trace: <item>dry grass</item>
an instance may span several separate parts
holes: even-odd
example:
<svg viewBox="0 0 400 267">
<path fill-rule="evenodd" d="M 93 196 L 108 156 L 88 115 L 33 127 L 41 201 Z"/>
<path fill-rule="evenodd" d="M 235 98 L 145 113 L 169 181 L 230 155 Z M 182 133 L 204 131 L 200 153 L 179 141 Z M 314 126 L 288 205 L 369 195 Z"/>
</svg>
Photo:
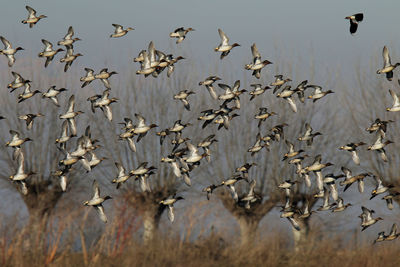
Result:
<svg viewBox="0 0 400 267">
<path fill-rule="evenodd" d="M 62 220 L 52 219 L 49 223 L 49 227 L 39 229 L 33 234 L 26 233 L 27 229 L 13 229 L 9 227 L 3 227 L 0 240 L 0 266 L 7 266 L 178 266 L 313 266 L 396 266 L 400 262 L 398 255 L 400 248 L 392 243 L 371 245 L 367 244 L 357 246 L 351 241 L 354 237 L 342 235 L 332 238 L 325 237 L 314 232 L 310 234 L 309 243 L 297 252 L 294 251 L 290 242 L 285 233 L 281 232 L 270 234 L 265 238 L 245 247 L 238 246 L 238 240 L 222 234 L 213 232 L 199 237 L 194 241 L 183 241 L 181 237 L 170 233 L 162 233 L 151 243 L 144 245 L 137 239 L 140 222 L 134 214 L 122 206 L 118 208 L 116 219 L 106 226 L 104 230 L 97 232 L 95 238 L 86 237 L 83 230 L 91 226 L 87 211 L 82 210 Z M 194 228 L 199 226 L 194 223 L 189 227 Z"/>
</svg>

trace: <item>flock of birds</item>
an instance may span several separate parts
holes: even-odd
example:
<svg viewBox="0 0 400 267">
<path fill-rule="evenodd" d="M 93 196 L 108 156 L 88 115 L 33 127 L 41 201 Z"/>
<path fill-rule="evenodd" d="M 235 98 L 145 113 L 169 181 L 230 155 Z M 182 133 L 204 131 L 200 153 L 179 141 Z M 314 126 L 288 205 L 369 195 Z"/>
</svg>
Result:
<svg viewBox="0 0 400 267">
<path fill-rule="evenodd" d="M 331 162 L 323 163 L 321 155 L 316 155 L 309 164 L 304 164 L 308 156 L 305 150 L 296 148 L 292 142 L 284 138 L 284 129 L 290 125 L 283 123 L 271 128 L 266 136 L 257 133 L 254 145 L 248 148 L 248 152 L 253 156 L 264 148 L 268 150 L 271 143 L 285 140 L 288 150 L 283 156 L 283 161 L 296 166 L 296 180 L 286 180 L 277 187 L 285 191 L 286 202 L 281 211 L 281 218 L 287 218 L 296 230 L 301 230 L 298 220 L 310 217 L 315 211 L 311 211 L 307 202 L 301 210 L 292 204 L 293 188 L 303 183 L 307 189 L 312 187 L 311 172 L 315 175 L 315 186 L 318 190 L 312 197 L 323 199 L 323 205 L 317 211 L 343 212 L 351 203 L 345 204 L 338 192 L 337 181 L 343 178 L 338 184 L 346 190 L 353 184 L 357 182 L 360 193 L 364 192 L 364 178 L 373 177 L 377 185 L 371 193 L 371 198 L 387 193 L 382 199 L 386 201 L 388 209 L 393 209 L 393 200 L 400 193 L 392 191 L 392 185 L 385 184 L 380 177 L 369 172 L 353 175 L 350 169 L 341 167 L 342 174 L 322 174 L 323 170 L 333 165 Z M 75 150 L 67 151 L 67 145 L 78 133 L 76 120 L 83 112 L 75 109 L 75 96 L 71 94 L 64 113 L 58 116 L 62 120 L 60 137 L 55 140 L 57 147 L 65 156 L 58 164 L 59 168 L 51 174 L 59 177 L 61 190 L 66 191 L 68 186 L 68 175 L 73 165 L 79 162 L 86 171 L 90 171 L 105 159 L 96 156 L 95 151 L 101 145 L 96 145 L 97 140 L 92 138 L 90 126 L 86 128 L 85 133 L 78 138 Z M 172 126 L 155 133 L 160 139 L 161 146 L 168 136 L 173 146 L 170 154 L 160 159 L 171 167 L 173 174 L 187 185 L 191 186 L 190 173 L 204 160 L 211 162 L 211 145 L 217 141 L 214 133 L 195 145 L 191 140 L 183 137 L 183 131 L 193 124 L 177 120 Z M 202 111 L 198 119 L 202 124 L 203 129 L 213 123 L 228 130 L 231 121 L 239 115 L 234 112 L 241 108 L 240 96 L 248 91 L 241 88 L 240 79 L 232 85 L 220 83 L 214 85 L 220 78 L 216 76 L 209 76 L 203 81 L 199 82 L 199 86 L 204 86 L 215 101 L 219 101 L 219 109 L 209 109 Z M 295 88 L 290 85 L 291 79 L 283 75 L 276 75 L 274 81 L 266 86 L 259 83 L 251 84 L 250 101 L 270 90 L 279 98 L 287 102 L 291 110 L 295 113 L 299 102 L 304 104 L 307 98 L 314 102 L 332 93 L 331 89 L 324 91 L 321 86 L 309 84 L 307 80 L 300 82 Z M 261 201 L 262 197 L 255 192 L 256 181 L 249 177 L 249 170 L 257 163 L 247 163 L 235 169 L 235 174 L 218 184 L 213 184 L 203 189 L 208 199 L 216 188 L 226 186 L 235 202 L 249 210 L 256 201 Z M 178 57 L 156 50 L 154 43 L 150 42 L 147 49 L 141 51 L 134 61 L 140 63 L 140 68 L 136 73 L 140 75 L 158 77 L 166 68 L 168 78 L 173 73 L 175 66 L 183 57 Z M 86 74 L 80 79 L 83 88 L 95 80 L 101 80 L 105 88 L 103 93 L 88 98 L 92 112 L 99 108 L 110 122 L 113 118 L 111 104 L 119 101 L 116 97 L 110 98 L 111 88 L 109 78 L 117 72 L 104 68 L 97 75 L 93 69 L 85 68 Z M 11 139 L 6 145 L 14 149 L 12 158 L 18 162 L 18 170 L 9 178 L 17 184 L 22 194 L 30 194 L 26 181 L 34 172 L 25 170 L 23 144 L 32 140 L 14 130 L 10 130 Z M 74 43 L 82 39 L 74 37 L 74 29 L 70 26 L 67 33 L 57 44 L 65 48 L 54 48 L 51 42 L 43 39 L 44 49 L 38 56 L 46 59 L 45 67 L 49 66 L 58 52 L 66 51 L 65 56 L 59 60 L 65 64 L 65 73 L 81 53 L 74 53 Z M 129 179 L 139 180 L 142 192 L 151 192 L 151 187 L 147 179 L 156 172 L 156 167 L 144 162 L 128 172 L 121 163 L 115 162 L 117 175 L 112 181 L 118 190 Z M 129 118 L 125 118 L 118 139 L 126 142 L 132 152 L 136 152 L 136 143 L 140 142 L 157 124 L 148 124 L 143 116 L 135 113 L 136 122 Z M 31 89 L 31 81 L 12 70 L 14 80 L 7 86 L 11 92 L 24 87 L 24 91 L 17 98 L 18 103 L 31 99 L 36 94 L 42 94 L 42 98 L 49 98 L 55 106 L 60 107 L 58 96 L 68 90 L 52 86 L 45 92 Z M 378 118 L 366 130 L 377 135 L 376 142 L 368 146 L 368 150 L 378 152 L 384 162 L 388 161 L 385 151 L 385 146 L 393 142 L 386 139 L 387 124 L 394 121 L 385 121 Z M 256 80 L 260 78 L 262 69 L 273 62 L 263 59 L 254 43 L 251 47 L 252 59 L 244 68 L 251 71 Z M 101 196 L 98 182 L 93 180 L 93 197 L 83 204 L 96 208 L 102 221 L 107 222 L 107 218 L 102 204 L 111 196 Z M 217 29 L 222 42 L 213 50 L 220 53 L 221 60 L 229 55 L 233 48 L 241 46 L 237 43 L 231 44 L 228 37 L 222 30 Z M 393 77 L 393 71 L 400 63 L 392 65 L 386 45 L 383 50 L 383 68 L 378 70 L 378 74 L 384 73 L 390 82 Z M 0 52 L 7 57 L 9 68 L 15 63 L 15 54 L 24 48 L 14 48 L 8 40 L 1 36 L 4 47 Z M 373 216 L 374 211 L 362 206 L 361 225 L 363 231 L 383 218 Z M 310 124 L 306 123 L 304 134 L 298 137 L 299 142 L 305 142 L 308 148 L 312 146 L 315 138 L 322 134 L 313 130 Z M 355 142 L 341 146 L 340 150 L 351 152 L 353 164 L 361 165 L 357 150 L 366 143 L 362 142 Z M 168 218 L 174 222 L 174 204 L 183 198 L 175 194 L 159 202 L 168 207 Z M 277 114 L 266 107 L 260 107 L 258 112 L 254 117 L 260 128 L 268 118 Z M 185 109 L 190 111 L 190 102 L 188 97 L 196 92 L 184 90 L 174 95 L 174 99 L 181 101 Z M 187 34 L 195 29 L 182 27 L 169 34 L 171 38 L 176 38 L 177 45 L 185 40 Z M 380 232 L 375 242 L 393 240 L 400 236 L 394 223 L 390 233 Z M 37 16 L 33 8 L 25 6 L 29 13 L 28 18 L 22 22 L 32 28 L 44 15 Z M 116 39 L 124 36 L 134 28 L 113 24 L 115 32 L 109 36 Z M 356 14 L 345 18 L 350 20 L 350 31 L 353 35 L 363 18 L 363 14 Z M 17 116 L 26 122 L 27 130 L 31 129 L 36 118 L 44 115 L 39 113 Z M 241 180 L 249 184 L 248 193 L 239 197 L 235 187 Z M 393 106 L 388 111 L 400 111 L 400 103 L 396 94 L 390 90 L 393 100 Z M 215 88 L 220 88 L 222 93 L 218 94 Z M 305 95 L 312 88 L 313 93 Z"/>
</svg>

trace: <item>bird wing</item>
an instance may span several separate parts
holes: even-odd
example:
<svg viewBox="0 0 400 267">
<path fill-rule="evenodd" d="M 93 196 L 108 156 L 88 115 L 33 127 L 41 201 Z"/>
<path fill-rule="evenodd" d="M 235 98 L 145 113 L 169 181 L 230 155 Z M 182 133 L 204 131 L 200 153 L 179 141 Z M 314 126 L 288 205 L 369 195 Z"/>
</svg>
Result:
<svg viewBox="0 0 400 267">
<path fill-rule="evenodd" d="M 382 54 L 383 55 L 384 63 L 384 68 L 390 66 L 391 64 L 391 62 L 389 52 L 387 47 L 385 46 L 384 46 Z"/>
<path fill-rule="evenodd" d="M 93 199 L 99 198 L 100 196 L 100 191 L 97 180 L 94 180 L 92 185 L 93 191 L 94 192 Z"/>
<path fill-rule="evenodd" d="M 391 230 L 389 235 L 392 236 L 396 235 L 397 233 L 397 225 L 394 223 L 392 226 Z"/>
<path fill-rule="evenodd" d="M 399 99 L 397 95 L 393 90 L 389 89 L 389 91 L 393 99 L 393 106 L 399 106 L 400 104 Z"/>
<path fill-rule="evenodd" d="M 128 144 L 130 148 L 133 152 L 136 152 L 136 146 L 133 138 L 127 138 Z"/>
<path fill-rule="evenodd" d="M 118 24 L 113 24 L 111 25 L 115 27 L 115 33 L 119 33 L 123 31 L 123 26 Z"/>
<path fill-rule="evenodd" d="M 29 13 L 29 18 L 35 18 L 36 16 L 36 11 L 31 7 L 30 6 L 26 6 L 26 8 Z"/>
<path fill-rule="evenodd" d="M 112 110 L 110 106 L 108 105 L 104 107 L 103 110 L 104 113 L 106 117 L 109 121 L 112 121 L 113 116 L 112 114 Z"/>
<path fill-rule="evenodd" d="M 25 172 L 24 169 L 24 154 L 21 149 L 18 155 L 18 166 L 17 173 L 19 174 L 23 174 Z"/>
<path fill-rule="evenodd" d="M 168 205 L 168 217 L 171 222 L 175 221 L 174 220 L 174 209 L 172 205 Z"/>
<path fill-rule="evenodd" d="M 312 128 L 310 125 L 311 124 L 306 123 L 305 126 L 306 129 L 305 136 L 310 136 L 312 132 L 313 129 Z"/>
<path fill-rule="evenodd" d="M 293 153 L 294 151 L 294 145 L 290 142 L 287 140 L 285 142 L 289 148 L 288 154 L 289 153 Z"/>
<path fill-rule="evenodd" d="M 107 219 L 106 215 L 104 211 L 104 207 L 100 204 L 101 205 L 97 205 L 97 208 L 96 206 L 100 219 L 105 223 L 107 223 Z"/>
<path fill-rule="evenodd" d="M 219 34 L 221 39 L 221 45 L 224 46 L 228 45 L 229 41 L 229 39 L 224 32 L 220 29 L 218 29 Z"/>
<path fill-rule="evenodd" d="M 52 43 L 44 39 L 41 40 L 42 42 L 45 46 L 45 51 L 52 51 L 53 46 Z"/>
<path fill-rule="evenodd" d="M 72 26 L 71 25 L 68 29 L 68 31 L 64 38 L 65 39 L 72 39 L 73 34 L 74 36 L 74 31 Z"/>
<path fill-rule="evenodd" d="M 289 104 L 291 109 L 292 109 L 292 111 L 296 113 L 297 112 L 297 108 L 296 104 L 293 99 L 294 98 L 290 97 L 285 99 L 287 100 Z"/>
<path fill-rule="evenodd" d="M 139 121 L 138 128 L 146 126 L 145 125 L 145 118 L 139 114 L 136 113 L 135 116 L 138 120 Z"/>
<path fill-rule="evenodd" d="M 353 34 L 357 31 L 358 25 L 357 21 L 354 21 L 350 19 L 350 33 Z"/>
<path fill-rule="evenodd" d="M 115 162 L 115 166 L 117 167 L 118 171 L 118 176 L 124 176 L 125 174 L 125 169 L 122 164 L 121 164 L 117 162 Z"/>
<path fill-rule="evenodd" d="M 251 50 L 252 52 L 253 58 L 261 58 L 261 56 L 257 48 L 255 43 L 251 46 Z"/>
<path fill-rule="evenodd" d="M 0 40 L 1 40 L 5 47 L 5 49 L 10 49 L 12 47 L 10 42 L 5 38 L 2 36 L 0 36 Z"/>
<path fill-rule="evenodd" d="M 69 104 L 67 112 L 70 113 L 68 112 L 73 112 L 74 110 L 75 101 L 75 97 L 74 95 L 70 95 L 72 96 L 70 97 L 68 102 Z"/>
</svg>

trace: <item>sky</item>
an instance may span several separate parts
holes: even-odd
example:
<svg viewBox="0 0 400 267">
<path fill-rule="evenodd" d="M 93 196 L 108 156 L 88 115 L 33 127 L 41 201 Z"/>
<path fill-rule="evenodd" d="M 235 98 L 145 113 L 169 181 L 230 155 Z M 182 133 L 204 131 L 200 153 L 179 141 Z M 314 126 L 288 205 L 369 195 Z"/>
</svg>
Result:
<svg viewBox="0 0 400 267">
<path fill-rule="evenodd" d="M 239 65 L 241 70 L 243 64 L 251 59 L 250 45 L 256 43 L 262 56 L 273 62 L 279 61 L 277 48 L 282 56 L 301 58 L 307 63 L 310 54 L 315 57 L 317 64 L 340 66 L 344 68 L 353 68 L 356 60 L 367 63 L 372 56 L 380 55 L 383 45 L 388 45 L 390 50 L 396 51 L 400 36 L 395 33 L 396 25 L 400 25 L 399 11 L 400 1 L 387 1 L 383 4 L 379 1 L 318 1 L 314 0 L 294 1 L 169 1 L 134 1 L 76 0 L 64 1 L 42 0 L 40 1 L 9 1 L 0 11 L 0 33 L 15 44 L 28 48 L 23 54 L 36 56 L 42 48 L 41 38 L 56 43 L 64 36 L 69 25 L 73 26 L 77 37 L 83 40 L 75 45 L 75 51 L 84 54 L 77 65 L 102 66 L 109 63 L 125 66 L 136 66 L 132 59 L 153 40 L 157 49 L 183 55 L 204 66 L 218 62 L 218 54 L 212 50 L 219 44 L 218 27 L 227 34 L 231 41 L 239 43 L 241 47 L 235 48 L 229 57 L 220 63 L 227 67 Z M 27 15 L 24 5 L 30 5 L 40 14 L 45 14 L 49 17 L 42 20 L 32 29 L 20 23 Z M 171 31 L 180 26 L 193 27 L 196 31 L 190 33 L 184 42 L 178 45 L 168 36 Z M 363 11 L 365 17 L 356 34 L 352 37 L 349 32 L 349 22 L 343 17 Z M 136 29 L 123 38 L 115 39 L 108 38 L 113 31 L 112 22 Z"/>
</svg>

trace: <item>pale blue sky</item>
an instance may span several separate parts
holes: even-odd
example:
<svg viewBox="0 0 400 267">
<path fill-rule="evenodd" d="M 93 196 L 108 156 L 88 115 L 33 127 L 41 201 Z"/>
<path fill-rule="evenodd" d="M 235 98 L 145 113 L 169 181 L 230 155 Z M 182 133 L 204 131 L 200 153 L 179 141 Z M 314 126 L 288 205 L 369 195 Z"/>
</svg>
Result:
<svg viewBox="0 0 400 267">
<path fill-rule="evenodd" d="M 132 64 L 131 60 L 141 49 L 145 49 L 150 40 L 155 40 L 156 48 L 169 52 L 175 44 L 167 35 L 179 26 L 192 27 L 197 30 L 189 34 L 187 39 L 173 52 L 187 55 L 191 51 L 190 57 L 203 65 L 216 62 L 218 56 L 212 49 L 219 43 L 218 28 L 223 29 L 232 41 L 240 43 L 243 47 L 235 48 L 224 64 L 241 64 L 250 58 L 250 46 L 255 41 L 263 56 L 274 62 L 276 58 L 274 46 L 278 45 L 291 56 L 300 56 L 306 60 L 311 50 L 318 63 L 349 66 L 356 59 L 369 59 L 373 55 L 380 52 L 384 44 L 397 46 L 400 37 L 397 33 L 397 27 L 400 23 L 399 11 L 400 1 L 325 1 L 315 0 L 293 1 L 244 1 L 240 0 L 226 1 L 135 1 L 73 0 L 65 1 L 41 0 L 39 1 L 9 1 L 0 11 L 0 34 L 28 49 L 25 55 L 31 53 L 36 56 L 42 48 L 40 39 L 44 38 L 54 43 L 64 36 L 69 25 L 73 26 L 78 37 L 83 38 L 82 42 L 76 44 L 75 50 L 84 54 L 84 58 L 80 59 L 78 64 L 90 66 L 110 62 L 124 66 Z M 41 21 L 32 29 L 19 22 L 27 16 L 25 8 L 26 3 L 36 9 L 39 14 L 45 14 L 49 17 Z M 350 36 L 348 21 L 343 17 L 358 12 L 364 12 L 365 18 L 355 36 Z M 113 30 L 111 22 L 134 27 L 135 31 L 122 38 L 110 40 L 109 35 Z"/>
</svg>

